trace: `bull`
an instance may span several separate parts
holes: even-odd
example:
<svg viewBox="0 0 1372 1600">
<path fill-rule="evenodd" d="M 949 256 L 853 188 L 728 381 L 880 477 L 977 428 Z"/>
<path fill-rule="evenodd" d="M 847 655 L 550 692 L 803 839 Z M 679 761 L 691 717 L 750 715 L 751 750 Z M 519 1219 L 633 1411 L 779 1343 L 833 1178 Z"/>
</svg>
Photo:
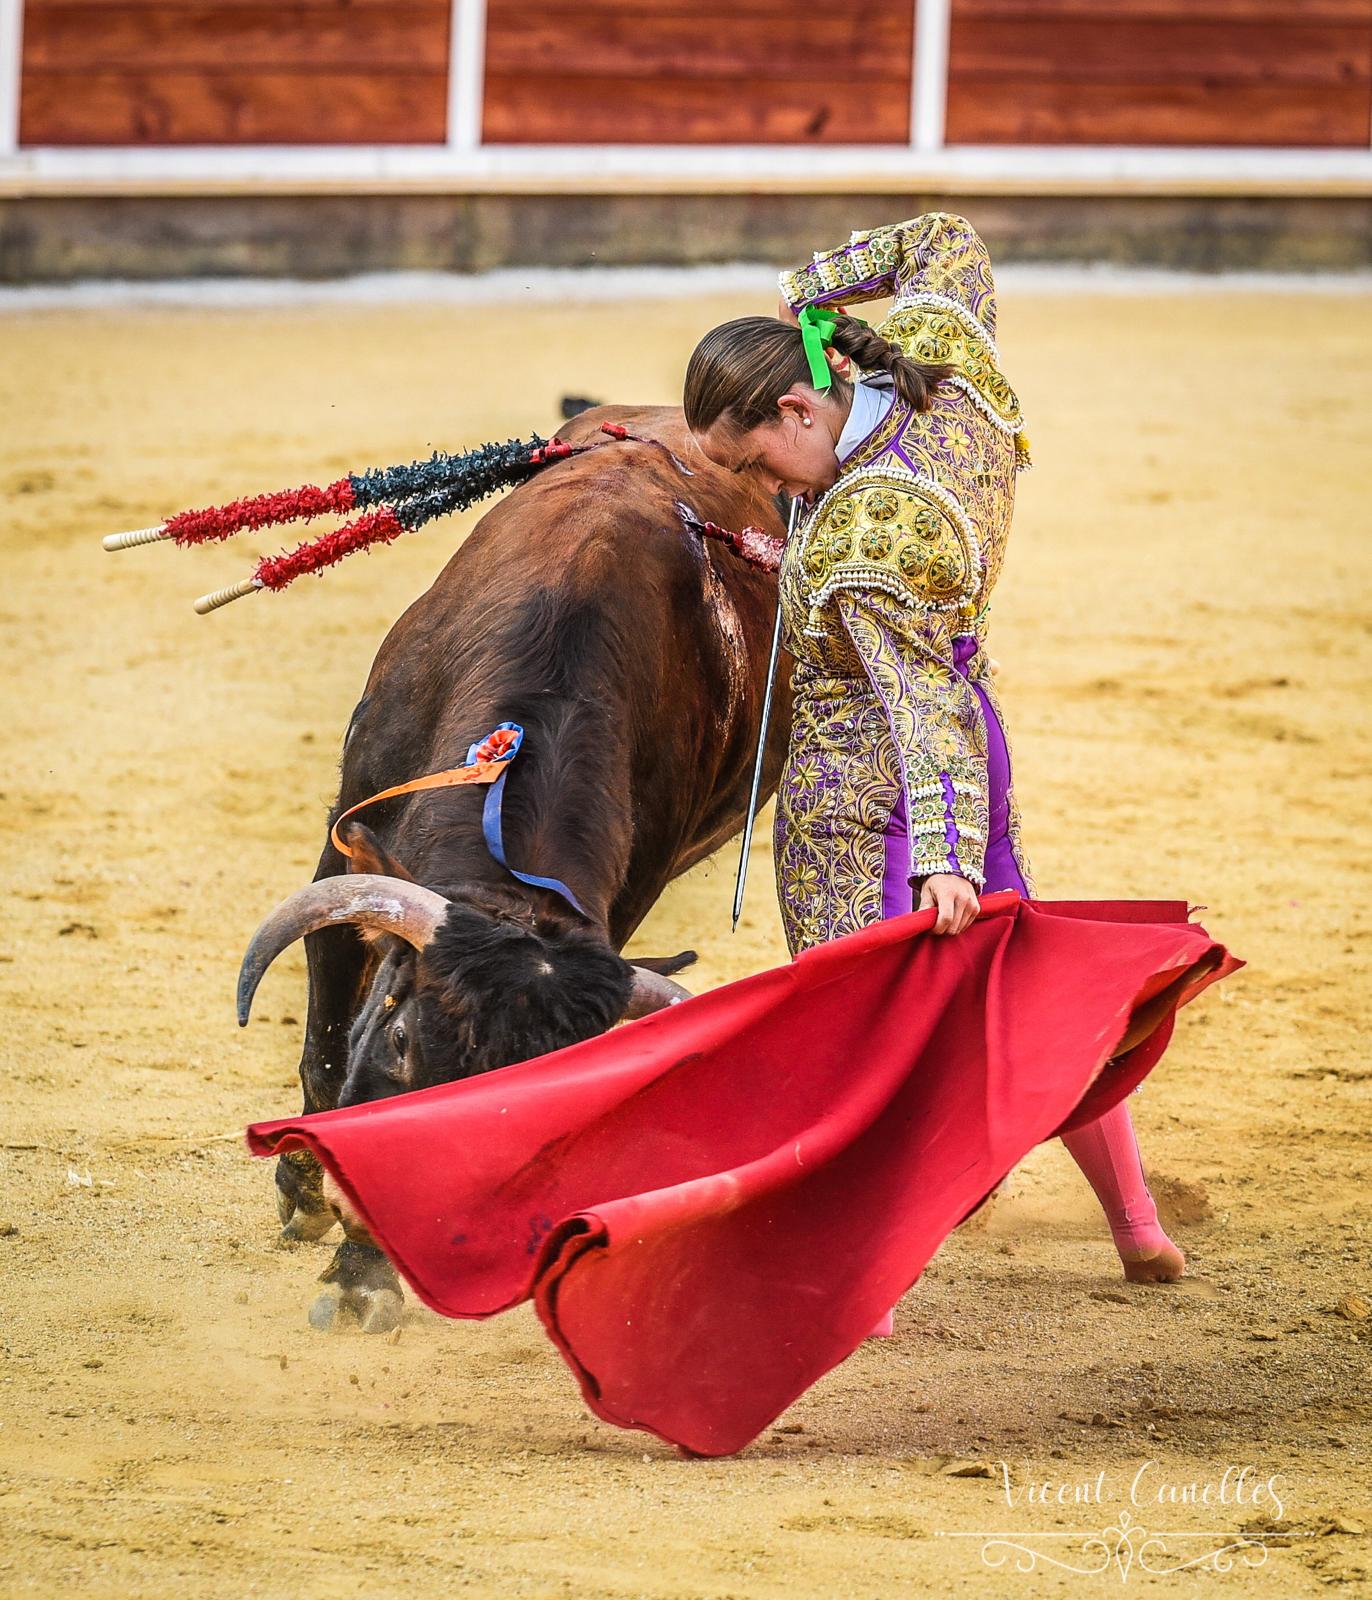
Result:
<svg viewBox="0 0 1372 1600">
<path fill-rule="evenodd" d="M 496 860 L 482 830 L 483 791 L 456 787 L 382 801 L 345 826 L 346 857 L 327 839 L 312 883 L 289 897 L 260 927 L 243 961 L 240 1022 L 268 965 L 297 938 L 305 937 L 310 995 L 300 1071 L 306 1113 L 355 1104 L 478 1075 L 570 1045 L 684 996 L 671 977 L 695 956 L 628 961 L 619 953 L 671 880 L 714 852 L 744 824 L 766 680 L 777 587 L 772 573 L 699 533 L 699 523 L 758 528 L 779 543 L 780 509 L 752 484 L 714 466 L 694 446 L 679 409 L 597 407 L 567 422 L 556 437 L 574 445 L 592 442 L 607 421 L 638 435 L 548 466 L 486 512 L 428 591 L 401 616 L 382 643 L 343 742 L 339 792 L 329 822 L 380 790 L 459 763 L 471 744 L 503 721 L 524 727 L 524 746 L 510 767 L 502 808 L 507 862 L 570 889 L 580 912 L 555 890 L 522 882 Z M 395 1270 L 346 1215 L 344 1238 L 325 1273 L 309 1320 L 323 1329 L 352 1314 L 369 1333 L 395 1326 L 404 1303 Z M 336 1221 L 315 1159 L 297 1151 L 278 1160 L 275 1186 L 285 1238 L 322 1239 Z M 763 795 L 778 782 L 789 725 L 789 672 L 779 671 L 763 769 Z"/>
</svg>

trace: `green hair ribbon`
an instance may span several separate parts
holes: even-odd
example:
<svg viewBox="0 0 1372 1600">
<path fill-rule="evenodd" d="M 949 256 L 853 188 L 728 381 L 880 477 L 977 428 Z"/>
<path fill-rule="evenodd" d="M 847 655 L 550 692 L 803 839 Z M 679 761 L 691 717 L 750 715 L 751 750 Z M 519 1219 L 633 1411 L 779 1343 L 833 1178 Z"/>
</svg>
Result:
<svg viewBox="0 0 1372 1600">
<path fill-rule="evenodd" d="M 837 318 L 836 313 L 808 304 L 799 314 L 798 323 L 810 370 L 812 386 L 817 390 L 826 390 L 833 384 L 833 371 L 823 351 L 831 344 Z"/>
</svg>

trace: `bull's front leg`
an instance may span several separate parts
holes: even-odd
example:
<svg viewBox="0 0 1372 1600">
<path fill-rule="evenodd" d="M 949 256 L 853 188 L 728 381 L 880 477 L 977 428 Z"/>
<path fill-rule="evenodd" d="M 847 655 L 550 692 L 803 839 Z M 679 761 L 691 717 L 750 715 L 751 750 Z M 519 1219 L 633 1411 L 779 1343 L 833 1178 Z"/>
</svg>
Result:
<svg viewBox="0 0 1372 1600">
<path fill-rule="evenodd" d="M 372 1334 L 388 1332 L 398 1326 L 403 1316 L 404 1298 L 399 1278 L 387 1257 L 372 1244 L 348 1238 L 339 1245 L 329 1266 L 318 1281 L 325 1286 L 309 1308 L 309 1323 L 318 1331 L 334 1331 L 354 1319 L 362 1332 Z"/>
<path fill-rule="evenodd" d="M 292 1151 L 278 1156 L 275 1175 L 277 1211 L 282 1224 L 281 1239 L 287 1243 L 314 1242 L 329 1232 L 336 1220 L 323 1203 L 321 1189 L 322 1172 L 316 1159 L 306 1151 Z"/>
<path fill-rule="evenodd" d="M 365 964 L 365 950 L 351 928 L 328 928 L 306 937 L 309 988 L 307 1022 L 299 1069 L 306 1114 L 334 1108 L 345 1076 L 349 1031 Z M 312 1154 L 297 1150 L 278 1157 L 276 1168 L 276 1197 L 284 1241 L 314 1241 L 326 1235 L 338 1220 L 323 1196 L 323 1172 Z"/>
<path fill-rule="evenodd" d="M 318 1281 L 325 1286 L 309 1308 L 309 1323 L 320 1331 L 332 1331 L 353 1318 L 365 1333 L 386 1332 L 398 1325 L 403 1311 L 403 1291 L 393 1267 L 342 1203 L 342 1198 L 311 1154 L 297 1151 L 280 1156 L 275 1174 L 283 1239 L 308 1242 L 322 1238 L 340 1220 L 346 1236 Z M 352 928 L 324 929 L 308 937 L 309 1007 L 300 1071 L 306 1113 L 334 1108 L 346 1076 L 349 1035 L 366 977 L 366 950 Z"/>
<path fill-rule="evenodd" d="M 276 1169 L 277 1202 L 284 1240 L 295 1242 L 320 1240 L 341 1220 L 346 1236 L 318 1281 L 325 1286 L 309 1308 L 309 1324 L 324 1332 L 354 1318 L 364 1332 L 385 1332 L 398 1325 L 403 1311 L 403 1292 L 393 1266 L 341 1206 L 317 1160 L 307 1152 L 295 1151 L 279 1156 Z M 335 1108 L 346 1079 L 352 1026 L 364 996 L 372 965 L 366 945 L 351 927 L 324 928 L 305 938 L 309 987 L 307 1022 L 300 1064 L 304 1112 L 309 1113 Z M 327 843 L 316 870 L 316 880 L 346 872 L 348 863 Z"/>
<path fill-rule="evenodd" d="M 398 1277 L 388 1258 L 372 1243 L 364 1225 L 353 1213 L 341 1191 L 325 1173 L 323 1183 L 324 1198 L 343 1225 L 347 1238 L 337 1249 L 330 1264 L 318 1280 L 326 1286 L 310 1308 L 309 1321 L 319 1331 L 331 1331 L 353 1317 L 364 1333 L 386 1333 L 398 1325 L 403 1314 L 403 1291 Z"/>
</svg>

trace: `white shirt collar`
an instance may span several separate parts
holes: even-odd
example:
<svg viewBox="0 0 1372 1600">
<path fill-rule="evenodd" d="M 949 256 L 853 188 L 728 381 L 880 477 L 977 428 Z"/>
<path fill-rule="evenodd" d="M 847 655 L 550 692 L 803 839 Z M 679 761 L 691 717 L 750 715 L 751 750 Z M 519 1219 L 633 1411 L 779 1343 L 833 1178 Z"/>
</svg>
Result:
<svg viewBox="0 0 1372 1600">
<path fill-rule="evenodd" d="M 851 410 L 835 446 L 835 453 L 841 465 L 848 458 L 885 417 L 896 398 L 893 383 L 889 374 L 877 373 L 862 378 L 854 384 Z"/>
</svg>

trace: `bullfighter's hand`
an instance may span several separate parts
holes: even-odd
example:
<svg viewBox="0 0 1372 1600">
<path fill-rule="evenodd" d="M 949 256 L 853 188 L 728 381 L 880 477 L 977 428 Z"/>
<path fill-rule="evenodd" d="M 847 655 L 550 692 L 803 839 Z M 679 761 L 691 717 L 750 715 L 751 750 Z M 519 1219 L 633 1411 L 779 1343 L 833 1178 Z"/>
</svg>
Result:
<svg viewBox="0 0 1372 1600">
<path fill-rule="evenodd" d="M 936 934 L 961 933 L 974 922 L 979 910 L 979 900 L 973 885 L 966 879 L 956 874 L 941 873 L 931 875 L 924 880 L 917 909 L 921 911 L 935 905 L 939 915 L 932 931 Z"/>
</svg>

